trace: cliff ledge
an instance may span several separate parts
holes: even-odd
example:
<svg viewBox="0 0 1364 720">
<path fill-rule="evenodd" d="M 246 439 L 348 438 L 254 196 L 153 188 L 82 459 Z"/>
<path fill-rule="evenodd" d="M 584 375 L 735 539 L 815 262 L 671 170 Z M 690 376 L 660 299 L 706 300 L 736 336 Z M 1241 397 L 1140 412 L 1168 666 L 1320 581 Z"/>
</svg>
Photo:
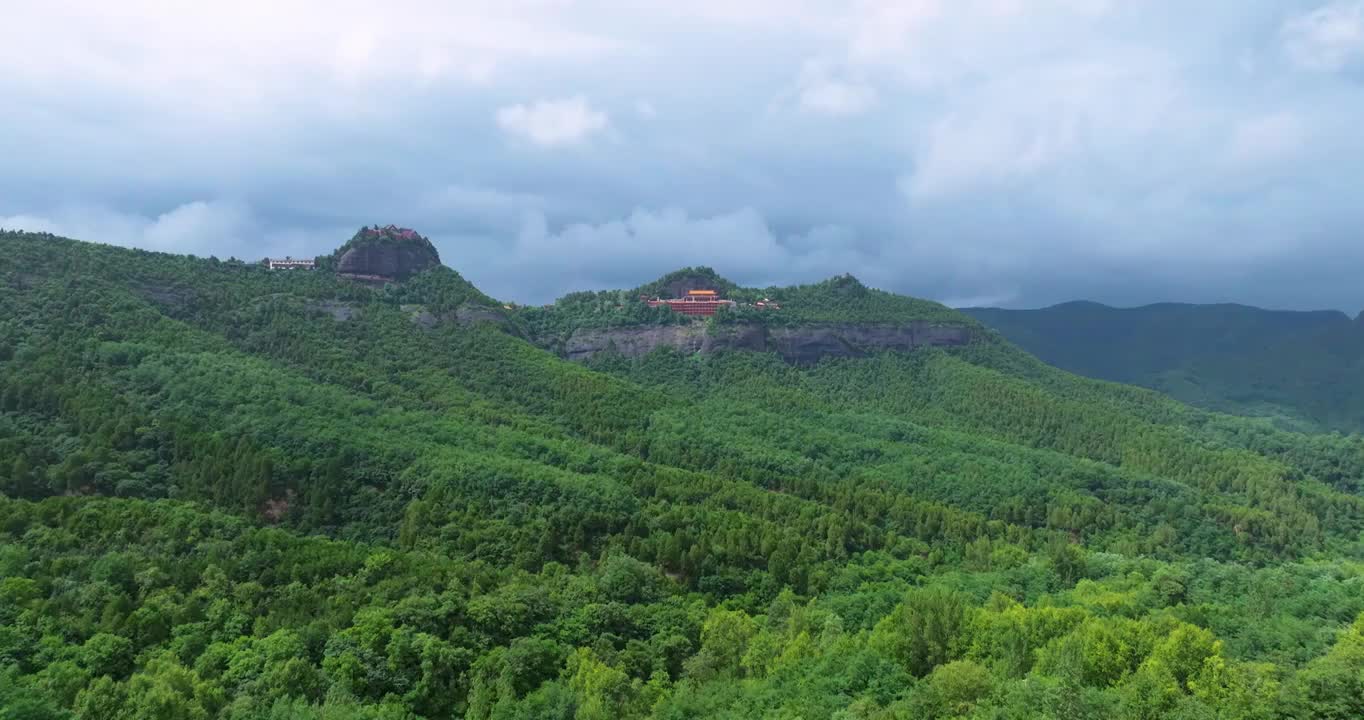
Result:
<svg viewBox="0 0 1364 720">
<path fill-rule="evenodd" d="M 898 324 L 842 323 L 768 327 L 755 323 L 716 326 L 710 329 L 702 322 L 677 325 L 577 329 L 564 341 L 563 354 L 570 359 L 583 360 L 612 349 L 627 357 L 641 357 L 659 347 L 672 347 L 682 352 L 707 354 L 724 350 L 742 350 L 777 353 L 788 363 L 810 366 L 827 357 L 865 357 L 881 351 L 909 351 L 920 347 L 965 345 L 973 340 L 977 334 L 972 327 L 937 324 L 919 321 Z"/>
</svg>

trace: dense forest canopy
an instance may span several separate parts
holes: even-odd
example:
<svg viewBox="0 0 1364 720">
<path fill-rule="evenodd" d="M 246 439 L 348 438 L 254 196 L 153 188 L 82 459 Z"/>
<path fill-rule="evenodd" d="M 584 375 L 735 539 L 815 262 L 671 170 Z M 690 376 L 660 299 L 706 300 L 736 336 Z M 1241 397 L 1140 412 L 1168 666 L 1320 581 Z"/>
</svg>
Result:
<svg viewBox="0 0 1364 720">
<path fill-rule="evenodd" d="M 766 353 L 598 355 L 587 365 L 568 362 L 525 340 L 538 328 L 579 323 L 609 307 L 610 293 L 567 298 L 552 309 L 506 311 L 447 267 L 429 269 L 400 284 L 361 285 L 326 271 L 271 271 L 254 264 L 142 252 L 28 233 L 0 233 L 0 718 L 1104 718 L 1359 718 L 1364 711 L 1364 443 L 1358 436 L 1310 435 L 1187 407 L 1153 392 L 1066 375 L 987 333 L 967 346 L 791 366 Z M 781 298 L 784 322 L 975 322 L 942 306 L 869 289 L 847 277 L 799 288 L 724 291 Z"/>
<path fill-rule="evenodd" d="M 1232 304 L 1210 305 L 1163 304 L 1121 309 L 1088 302 L 1074 302 L 1036 310 L 968 309 L 964 311 L 1047 362 L 1082 375 L 1153 388 L 1187 403 L 1222 412 L 1271 418 L 1286 428 L 1364 432 L 1364 314 L 1354 319 L 1335 311 L 1300 312 L 1267 310 Z"/>
</svg>

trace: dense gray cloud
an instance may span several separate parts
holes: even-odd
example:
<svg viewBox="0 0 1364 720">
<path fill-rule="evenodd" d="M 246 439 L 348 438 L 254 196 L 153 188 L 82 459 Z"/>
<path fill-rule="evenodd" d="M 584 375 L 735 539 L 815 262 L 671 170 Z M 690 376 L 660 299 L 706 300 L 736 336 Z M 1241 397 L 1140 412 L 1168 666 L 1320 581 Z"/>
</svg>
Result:
<svg viewBox="0 0 1364 720">
<path fill-rule="evenodd" d="M 742 283 L 785 285 L 850 271 L 871 285 L 959 304 L 1039 305 L 1080 297 L 1121 304 L 1179 299 L 1358 310 L 1364 159 L 1364 0 L 1125 2 L 1114 0 L 711 0 L 668 4 L 597 0 L 403 1 L 168 3 L 157 0 L 56 0 L 10 8 L 0 30 L 0 226 L 47 230 L 85 239 L 220 257 L 326 253 L 362 224 L 407 224 L 433 237 L 446 261 L 496 297 L 541 303 L 572 289 L 632 286 L 682 265 L 708 264 Z"/>
</svg>

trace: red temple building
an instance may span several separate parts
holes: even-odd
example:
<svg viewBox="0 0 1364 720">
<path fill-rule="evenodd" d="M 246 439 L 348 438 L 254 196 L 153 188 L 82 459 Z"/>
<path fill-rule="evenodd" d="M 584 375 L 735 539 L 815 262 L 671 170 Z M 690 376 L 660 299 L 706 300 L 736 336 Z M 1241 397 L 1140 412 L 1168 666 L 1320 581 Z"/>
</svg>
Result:
<svg viewBox="0 0 1364 720">
<path fill-rule="evenodd" d="M 703 316 L 712 316 L 722 307 L 736 305 L 735 301 L 719 298 L 715 290 L 690 290 L 686 297 L 674 299 L 643 298 L 651 308 L 665 306 L 676 312 L 688 315 Z"/>
</svg>

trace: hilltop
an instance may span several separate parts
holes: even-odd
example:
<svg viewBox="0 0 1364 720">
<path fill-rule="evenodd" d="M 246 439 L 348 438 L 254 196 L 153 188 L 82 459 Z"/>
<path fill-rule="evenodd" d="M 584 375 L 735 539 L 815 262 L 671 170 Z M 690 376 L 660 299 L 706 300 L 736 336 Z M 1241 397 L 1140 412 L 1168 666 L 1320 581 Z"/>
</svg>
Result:
<svg viewBox="0 0 1364 720">
<path fill-rule="evenodd" d="M 1241 305 L 1158 304 L 1121 310 L 1096 303 L 1074 302 L 1037 310 L 968 309 L 964 311 L 1050 364 L 1082 375 L 1150 387 L 1184 402 L 1219 411 L 1272 418 L 1288 426 L 1364 432 L 1364 323 L 1337 311 L 1300 312 L 1267 310 Z"/>
<path fill-rule="evenodd" d="M 356 279 L 383 281 L 403 280 L 428 269 L 440 266 L 441 262 L 437 251 L 430 240 L 408 228 L 399 228 L 391 224 L 382 228 L 378 226 L 361 228 L 352 238 L 333 253 L 332 260 L 337 273 Z"/>
<path fill-rule="evenodd" d="M 360 284 L 326 272 L 295 271 L 117 248 L 28 233 L 1 233 L 0 258 L 0 706 L 36 717 L 349 718 L 928 718 L 1349 717 L 1364 699 L 1357 663 L 1364 650 L 1364 449 L 1359 438 L 1288 433 L 1264 423 L 1193 409 L 1150 391 L 1077 377 L 1045 365 L 949 309 L 838 279 L 800 288 L 722 288 L 732 297 L 780 296 L 768 332 L 901 323 L 970 330 L 970 342 L 791 363 L 769 349 L 688 353 L 663 345 L 636 357 L 607 352 L 574 363 L 527 340 L 546 318 L 503 309 L 449 267 L 429 267 L 398 283 Z M 609 294 L 591 293 L 564 321 L 619 329 Z M 725 322 L 655 316 L 656 327 L 724 328 Z"/>
<path fill-rule="evenodd" d="M 869 356 L 884 350 L 906 351 L 927 346 L 965 345 L 981 337 L 979 324 L 969 317 L 937 303 L 869 288 L 848 274 L 814 284 L 787 287 L 743 288 L 707 267 L 680 269 L 634 289 L 573 293 L 544 308 L 525 308 L 519 313 L 536 343 L 572 359 L 586 359 L 606 352 L 639 358 L 661 347 L 705 354 L 732 350 L 773 351 L 790 362 L 809 365 L 827 358 Z M 651 307 L 646 298 L 677 298 L 697 289 L 714 291 L 730 302 L 710 317 L 689 316 L 663 307 Z"/>
</svg>

